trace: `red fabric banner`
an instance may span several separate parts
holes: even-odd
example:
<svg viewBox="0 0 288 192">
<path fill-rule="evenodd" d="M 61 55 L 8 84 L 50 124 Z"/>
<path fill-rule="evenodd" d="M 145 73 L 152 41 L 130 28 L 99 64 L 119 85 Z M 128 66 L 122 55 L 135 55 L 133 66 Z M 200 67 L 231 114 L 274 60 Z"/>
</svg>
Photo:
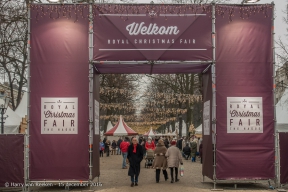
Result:
<svg viewBox="0 0 288 192">
<path fill-rule="evenodd" d="M 24 135 L 20 134 L 18 135 L 0 135 L 0 187 L 22 187 L 21 184 L 24 184 Z"/>
<path fill-rule="evenodd" d="M 288 133 L 286 132 L 282 132 L 280 133 L 279 134 L 280 153 L 280 183 L 283 184 L 287 184 L 288 182 L 288 164 L 287 160 L 288 156 L 288 152 L 287 148 L 288 144 Z"/>
<path fill-rule="evenodd" d="M 202 60 L 200 61 L 212 60 L 212 49 L 211 32 L 212 28 L 210 14 L 211 16 L 211 5 L 122 5 L 106 5 L 94 5 L 94 59 L 98 61 L 108 61 L 159 60 Z"/>
<path fill-rule="evenodd" d="M 203 117 L 202 126 L 202 134 L 203 138 L 202 145 L 203 145 L 202 152 L 202 175 L 206 176 L 211 179 L 213 179 L 214 167 L 213 168 L 214 156 L 213 150 L 212 135 L 212 122 L 211 124 L 212 116 L 212 83 L 211 66 L 210 69 L 204 74 L 203 75 L 203 110 L 204 108 L 204 103 L 209 102 L 210 106 L 210 110 L 209 114 L 210 114 L 208 118 L 210 122 L 209 129 L 209 134 L 206 134 L 206 130 L 204 133 L 204 124 L 205 124 L 204 119 Z"/>
<path fill-rule="evenodd" d="M 216 109 L 217 129 L 216 175 L 218 179 L 273 179 L 275 175 L 274 160 L 275 156 L 274 151 L 274 127 L 273 90 L 272 39 L 272 6 L 264 9 L 262 5 L 259 5 L 243 8 L 243 6 L 217 5 L 216 10 L 217 14 L 216 19 L 216 90 L 216 99 L 217 105 Z M 261 10 L 251 14 L 245 14 L 253 9 Z"/>
<path fill-rule="evenodd" d="M 89 84 L 88 77 L 89 73 L 88 40 L 88 8 L 84 5 L 68 5 L 64 7 L 61 5 L 32 5 L 31 10 L 31 68 L 30 121 L 30 180 L 66 180 L 70 179 L 81 180 L 89 180 L 89 140 L 88 136 L 89 132 L 89 96 Z"/>
</svg>

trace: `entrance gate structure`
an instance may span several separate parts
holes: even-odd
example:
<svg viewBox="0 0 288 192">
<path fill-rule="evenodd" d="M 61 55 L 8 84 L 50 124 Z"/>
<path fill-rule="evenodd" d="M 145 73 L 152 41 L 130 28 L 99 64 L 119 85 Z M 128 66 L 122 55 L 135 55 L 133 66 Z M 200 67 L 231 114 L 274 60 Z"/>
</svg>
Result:
<svg viewBox="0 0 288 192">
<path fill-rule="evenodd" d="M 25 143 L 25 184 L 32 184 L 38 182 L 91 184 L 93 179 L 100 176 L 99 153 L 99 74 L 112 73 L 139 73 L 148 74 L 187 73 L 203 73 L 203 175 L 213 180 L 215 189 L 217 181 L 226 180 L 274 180 L 278 183 L 278 147 L 275 135 L 274 91 L 275 87 L 274 76 L 275 61 L 274 50 L 274 5 L 219 5 L 213 4 L 197 5 L 141 4 L 137 5 L 119 4 L 32 4 L 29 8 L 29 40 L 28 85 L 29 93 L 28 116 L 29 122 Z"/>
</svg>

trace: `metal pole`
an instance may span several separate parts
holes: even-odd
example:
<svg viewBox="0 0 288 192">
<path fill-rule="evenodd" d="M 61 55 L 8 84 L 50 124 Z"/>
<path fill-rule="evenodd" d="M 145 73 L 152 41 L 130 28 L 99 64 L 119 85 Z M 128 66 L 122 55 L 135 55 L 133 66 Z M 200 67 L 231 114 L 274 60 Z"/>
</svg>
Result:
<svg viewBox="0 0 288 192">
<path fill-rule="evenodd" d="M 203 61 L 199 60 L 197 61 L 155 61 L 154 63 L 155 65 L 160 64 L 189 64 L 187 65 L 196 64 L 206 64 L 204 65 L 212 63 L 214 61 Z M 143 61 L 93 61 L 93 63 L 98 64 L 140 64 L 147 63 L 150 61 L 146 61 L 147 60 Z"/>
<path fill-rule="evenodd" d="M 4 134 L 4 110 L 5 109 L 1 108 L 1 134 Z"/>
<path fill-rule="evenodd" d="M 93 179 L 92 173 L 93 163 L 92 164 L 93 158 L 92 159 L 93 153 L 93 131 L 94 123 L 93 125 L 94 104 L 93 100 L 94 96 L 93 91 L 93 82 L 94 76 L 93 63 L 93 5 L 92 0 L 89 5 L 89 179 L 91 183 Z"/>
<path fill-rule="evenodd" d="M 212 130 L 214 130 L 215 137 L 216 137 L 216 66 L 215 68 L 216 60 L 216 43 L 215 38 L 216 34 L 215 23 L 216 22 L 215 7 L 216 5 L 215 0 L 213 0 L 212 7 L 212 37 L 213 55 L 213 61 L 211 70 L 212 76 L 212 119 Z M 216 174 L 216 139 L 215 139 L 213 145 L 213 170 L 213 177 L 214 189 L 216 189 L 216 179 L 217 181 Z M 212 139 L 213 141 L 213 138 Z"/>
<path fill-rule="evenodd" d="M 274 2 L 271 3 L 272 7 L 272 44 L 272 48 L 273 66 L 273 97 L 274 115 L 274 129 L 275 155 L 275 186 L 278 187 L 280 183 L 279 182 L 279 173 L 280 175 L 279 166 L 279 152 L 278 154 L 279 148 L 279 144 L 277 135 L 277 131 L 276 127 L 277 125 L 276 112 L 276 94 L 275 90 L 276 86 L 275 79 L 276 74 L 275 73 L 275 34 L 274 28 L 275 16 L 275 6 Z"/>
<path fill-rule="evenodd" d="M 30 191 L 30 187 L 27 185 L 29 182 L 29 143 L 30 117 L 30 82 L 31 78 L 30 73 L 30 64 L 31 62 L 30 57 L 30 53 L 31 49 L 30 42 L 31 36 L 30 38 L 31 32 L 31 13 L 30 4 L 27 5 L 28 23 L 28 34 L 27 40 L 28 38 L 27 47 L 27 120 L 27 129 L 24 142 L 25 142 L 24 147 L 25 147 L 24 152 L 25 150 L 24 157 L 24 182 L 25 184 L 24 191 Z"/>
</svg>

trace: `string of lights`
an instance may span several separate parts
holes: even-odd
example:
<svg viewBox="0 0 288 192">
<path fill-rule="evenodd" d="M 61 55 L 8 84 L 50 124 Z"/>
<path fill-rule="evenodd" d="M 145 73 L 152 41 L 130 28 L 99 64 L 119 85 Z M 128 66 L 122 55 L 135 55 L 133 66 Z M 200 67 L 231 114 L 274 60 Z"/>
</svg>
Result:
<svg viewBox="0 0 288 192">
<path fill-rule="evenodd" d="M 93 4 L 93 14 L 94 18 L 102 18 L 106 14 L 118 14 L 120 18 L 124 20 L 124 21 L 128 20 L 130 16 L 137 14 L 145 14 L 146 16 L 155 18 L 157 17 L 164 16 L 167 21 L 168 17 L 165 15 L 171 14 L 175 14 L 181 16 L 186 16 L 190 14 L 207 14 L 210 18 L 212 14 L 212 6 L 209 4 L 150 4 L 143 5 L 122 4 Z M 84 18 L 88 19 L 88 4 L 61 4 L 57 5 L 31 4 L 30 9 L 37 12 L 36 17 L 37 22 L 44 17 L 48 17 L 52 19 L 66 18 L 67 19 L 73 19 L 74 22 L 78 22 L 79 18 Z M 273 6 L 270 4 L 252 5 L 234 5 L 216 5 L 215 8 L 216 15 L 219 15 L 223 18 L 227 18 L 232 22 L 237 10 L 240 14 L 239 13 L 239 17 L 243 19 L 248 19 L 252 16 L 258 14 L 262 14 L 266 18 L 271 17 L 269 9 L 273 9 Z"/>
</svg>

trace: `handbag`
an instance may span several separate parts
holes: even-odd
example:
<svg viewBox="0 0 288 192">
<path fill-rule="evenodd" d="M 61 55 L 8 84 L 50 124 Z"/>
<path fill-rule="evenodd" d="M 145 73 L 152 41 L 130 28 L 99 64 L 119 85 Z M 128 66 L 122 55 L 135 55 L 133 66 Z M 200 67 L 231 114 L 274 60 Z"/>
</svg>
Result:
<svg viewBox="0 0 288 192">
<path fill-rule="evenodd" d="M 184 175 L 184 167 L 185 166 L 181 165 L 180 170 L 180 176 L 183 177 Z"/>
</svg>

